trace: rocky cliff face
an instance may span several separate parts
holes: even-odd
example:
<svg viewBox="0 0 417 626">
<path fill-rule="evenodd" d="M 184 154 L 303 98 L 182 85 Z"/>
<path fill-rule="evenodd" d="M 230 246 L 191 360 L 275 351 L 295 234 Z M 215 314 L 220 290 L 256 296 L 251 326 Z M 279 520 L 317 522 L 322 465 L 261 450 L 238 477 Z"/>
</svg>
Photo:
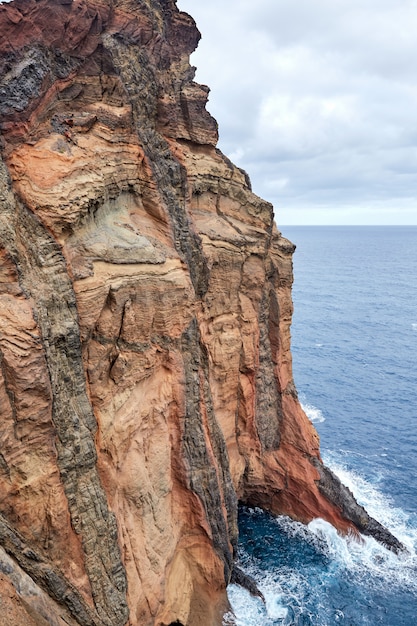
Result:
<svg viewBox="0 0 417 626">
<path fill-rule="evenodd" d="M 321 463 L 316 432 L 300 408 L 292 378 L 290 344 L 292 261 L 293 246 L 274 226 L 272 206 L 252 193 L 248 177 L 216 149 L 217 125 L 205 109 L 208 89 L 195 83 L 189 57 L 200 37 L 192 18 L 178 11 L 174 0 L 18 0 L 0 6 L 0 208 L 0 599 L 6 625 L 27 624 L 131 626 L 218 625 L 228 607 L 226 589 L 232 575 L 237 538 L 237 501 L 308 522 L 319 515 L 344 532 L 358 528 L 398 547 L 393 538 L 369 516 Z"/>
</svg>

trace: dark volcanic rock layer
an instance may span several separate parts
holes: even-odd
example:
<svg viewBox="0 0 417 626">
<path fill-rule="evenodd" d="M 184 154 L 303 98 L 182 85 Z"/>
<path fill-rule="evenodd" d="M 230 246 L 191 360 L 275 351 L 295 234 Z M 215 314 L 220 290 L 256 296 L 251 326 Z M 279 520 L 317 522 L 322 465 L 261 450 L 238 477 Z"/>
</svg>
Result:
<svg viewBox="0 0 417 626">
<path fill-rule="evenodd" d="M 178 11 L 174 0 L 17 0 L 0 6 L 0 382 L 0 593 L 6 625 L 27 624 L 132 626 L 220 624 L 228 605 L 226 591 L 228 581 L 246 578 L 233 567 L 237 538 L 237 501 L 306 521 L 322 516 L 343 532 L 361 530 L 398 549 L 395 539 L 357 505 L 352 496 L 320 462 L 317 435 L 298 403 L 291 371 L 290 338 L 293 245 L 281 236 L 274 225 L 272 207 L 252 193 L 247 176 L 216 149 L 217 125 L 205 109 L 209 89 L 194 83 L 189 58 L 200 37 L 192 18 Z"/>
</svg>

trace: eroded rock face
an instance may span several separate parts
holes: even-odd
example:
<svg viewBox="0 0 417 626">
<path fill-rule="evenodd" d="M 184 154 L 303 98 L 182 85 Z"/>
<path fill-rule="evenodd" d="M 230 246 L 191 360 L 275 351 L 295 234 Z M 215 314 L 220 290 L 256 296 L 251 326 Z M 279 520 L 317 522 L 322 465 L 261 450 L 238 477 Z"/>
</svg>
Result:
<svg viewBox="0 0 417 626">
<path fill-rule="evenodd" d="M 237 501 L 305 521 L 322 516 L 341 530 L 372 528 L 353 500 L 321 464 L 317 434 L 298 403 L 291 370 L 290 337 L 293 245 L 274 226 L 272 206 L 252 193 L 248 177 L 216 149 L 217 125 L 205 109 L 209 89 L 194 83 L 189 58 L 200 37 L 192 18 L 178 10 L 173 0 L 16 0 L 0 6 L 0 120 L 2 158 L 0 168 L 0 546 L 0 575 L 8 605 L 17 607 L 11 625 L 27 610 L 27 623 L 131 626 L 220 624 L 228 605 L 226 587 L 231 578 L 237 539 Z"/>
</svg>

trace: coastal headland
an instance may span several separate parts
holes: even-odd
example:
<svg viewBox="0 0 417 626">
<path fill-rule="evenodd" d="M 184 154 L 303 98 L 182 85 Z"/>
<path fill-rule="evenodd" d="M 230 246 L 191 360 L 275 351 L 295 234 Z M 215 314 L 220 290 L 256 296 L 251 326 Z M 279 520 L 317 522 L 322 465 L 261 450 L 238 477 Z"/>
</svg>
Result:
<svg viewBox="0 0 417 626">
<path fill-rule="evenodd" d="M 369 533 L 398 552 L 401 544 L 357 504 L 352 495 L 321 462 L 317 433 L 300 406 L 292 375 L 290 341 L 293 244 L 278 232 L 272 206 L 252 193 L 249 177 L 216 148 L 218 126 L 206 109 L 209 88 L 196 83 L 189 59 L 201 36 L 192 18 L 178 9 L 174 0 L 17 0 L 0 6 L 0 603 L 6 626 L 171 626 L 219 626 L 228 610 L 227 585 L 232 580 L 251 586 L 236 566 L 238 502 L 306 522 L 320 516 L 343 533 Z"/>
</svg>

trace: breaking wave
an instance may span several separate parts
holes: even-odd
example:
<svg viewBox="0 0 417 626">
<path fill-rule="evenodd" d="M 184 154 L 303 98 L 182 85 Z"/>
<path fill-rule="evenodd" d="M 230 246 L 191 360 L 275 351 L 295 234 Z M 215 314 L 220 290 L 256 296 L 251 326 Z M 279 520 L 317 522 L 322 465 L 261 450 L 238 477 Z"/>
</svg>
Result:
<svg viewBox="0 0 417 626">
<path fill-rule="evenodd" d="M 316 423 L 320 423 L 324 422 L 326 418 L 324 416 L 321 410 L 306 402 L 301 402 L 301 404 L 302 408 L 311 422 Z"/>
<path fill-rule="evenodd" d="M 240 517 L 241 546 L 239 556 L 241 565 L 246 572 L 255 578 L 265 598 L 265 605 L 260 599 L 251 597 L 248 592 L 234 585 L 229 586 L 229 599 L 235 615 L 237 626 L 335 626 L 341 624 L 360 626 L 380 624 L 387 626 L 410 626 L 413 622 L 417 598 L 417 519 L 391 504 L 389 499 L 374 486 L 356 473 L 330 459 L 325 459 L 332 469 L 353 492 L 358 501 L 366 507 L 370 514 L 387 526 L 407 548 L 408 552 L 397 556 L 372 538 L 364 537 L 359 541 L 351 537 L 341 537 L 329 523 L 321 519 L 315 519 L 307 527 L 286 517 L 274 518 L 257 509 L 242 509 Z"/>
</svg>

